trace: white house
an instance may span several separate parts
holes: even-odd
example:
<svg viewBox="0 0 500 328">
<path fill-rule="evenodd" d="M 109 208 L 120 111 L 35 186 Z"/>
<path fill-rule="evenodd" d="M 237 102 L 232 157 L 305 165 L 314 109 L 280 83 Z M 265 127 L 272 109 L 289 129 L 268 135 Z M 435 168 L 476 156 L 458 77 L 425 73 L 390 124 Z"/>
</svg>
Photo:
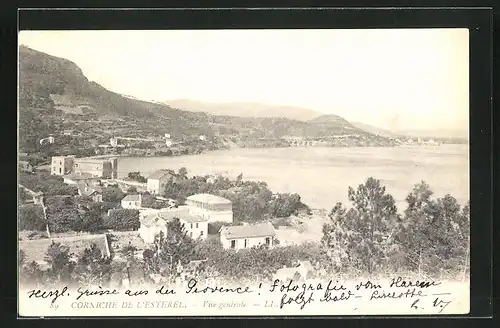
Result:
<svg viewBox="0 0 500 328">
<path fill-rule="evenodd" d="M 156 237 L 162 232 L 166 235 L 167 233 L 167 225 L 168 219 L 162 216 L 161 212 L 156 212 L 140 216 L 140 227 L 138 230 L 140 236 L 146 244 L 154 243 Z"/>
<path fill-rule="evenodd" d="M 128 195 L 122 199 L 121 204 L 122 208 L 127 209 L 138 209 L 142 207 L 142 195 L 140 194 L 137 194 L 133 195 Z"/>
<path fill-rule="evenodd" d="M 147 182 L 147 191 L 154 195 L 160 195 L 164 194 L 164 190 L 166 185 L 169 181 L 172 181 L 178 177 L 173 171 L 165 170 L 160 170 L 153 173 L 148 177 Z"/>
<path fill-rule="evenodd" d="M 198 194 L 187 197 L 186 204 L 189 208 L 190 213 L 194 215 L 198 215 L 208 220 L 208 222 L 215 222 L 217 221 L 231 223 L 233 222 L 233 218 L 232 203 L 230 200 L 215 195 L 207 194 Z"/>
<path fill-rule="evenodd" d="M 292 279 L 294 282 L 301 282 L 305 281 L 310 278 L 314 275 L 314 268 L 310 261 L 298 261 L 297 265 L 293 267 L 284 267 L 277 270 L 273 277 L 273 280 L 279 280 L 283 282 L 287 282 Z"/>
<path fill-rule="evenodd" d="M 208 232 L 208 220 L 200 216 L 188 214 L 189 215 L 182 215 L 179 217 L 181 224 L 183 224 L 185 229 L 187 233 L 193 240 L 198 238 L 202 239 L 206 239 Z"/>
<path fill-rule="evenodd" d="M 140 222 L 139 234 L 145 243 L 153 243 L 156 236 L 162 231 L 166 236 L 168 234 L 167 227 L 167 223 L 175 218 L 179 218 L 181 224 L 184 224 L 184 228 L 191 238 L 198 238 L 205 239 L 208 233 L 208 222 L 204 219 L 198 216 L 190 214 L 187 206 L 181 206 L 177 208 L 151 209 L 144 209 L 140 210 L 139 218 Z"/>
<path fill-rule="evenodd" d="M 234 249 L 236 250 L 248 248 L 261 245 L 266 245 L 270 247 L 274 246 L 274 238 L 276 233 L 271 223 L 270 222 L 252 225 L 232 226 L 223 226 L 220 230 L 220 239 L 222 244 L 225 249 Z"/>
</svg>

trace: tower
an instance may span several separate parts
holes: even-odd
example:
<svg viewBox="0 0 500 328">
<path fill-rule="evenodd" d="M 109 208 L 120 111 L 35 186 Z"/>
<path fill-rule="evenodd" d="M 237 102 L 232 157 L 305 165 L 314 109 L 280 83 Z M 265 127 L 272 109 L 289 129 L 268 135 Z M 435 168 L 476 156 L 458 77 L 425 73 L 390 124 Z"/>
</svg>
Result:
<svg viewBox="0 0 500 328">
<path fill-rule="evenodd" d="M 110 159 L 112 171 L 111 176 L 112 179 L 117 179 L 118 177 L 117 170 L 118 172 L 118 159 L 116 158 L 112 158 Z"/>
</svg>

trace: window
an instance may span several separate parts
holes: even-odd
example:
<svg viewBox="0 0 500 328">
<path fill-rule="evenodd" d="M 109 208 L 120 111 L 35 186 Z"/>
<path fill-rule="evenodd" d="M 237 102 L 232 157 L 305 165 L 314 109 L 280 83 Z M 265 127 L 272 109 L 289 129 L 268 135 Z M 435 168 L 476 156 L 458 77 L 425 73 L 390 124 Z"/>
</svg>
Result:
<svg viewBox="0 0 500 328">
<path fill-rule="evenodd" d="M 246 248 L 248 243 L 248 241 L 246 238 L 244 241 L 244 248 Z"/>
<path fill-rule="evenodd" d="M 190 236 L 192 239 L 193 234 L 194 233 L 190 232 Z"/>
<path fill-rule="evenodd" d="M 270 244 L 270 238 L 268 237 L 267 236 L 265 240 L 266 244 L 267 245 L 269 246 Z"/>
<path fill-rule="evenodd" d="M 59 168 L 59 174 L 62 174 L 62 170 L 63 169 Z"/>
<path fill-rule="evenodd" d="M 198 223 L 197 222 L 195 226 L 196 226 L 197 229 L 198 227 Z"/>
<path fill-rule="evenodd" d="M 190 227 L 192 230 L 193 228 L 193 224 L 191 222 Z"/>
<path fill-rule="evenodd" d="M 233 250 L 236 246 L 236 242 L 237 241 L 233 240 L 231 242 L 231 248 L 233 248 Z"/>
<path fill-rule="evenodd" d="M 204 232 L 205 231 L 201 231 L 200 234 L 200 236 L 203 236 Z"/>
</svg>

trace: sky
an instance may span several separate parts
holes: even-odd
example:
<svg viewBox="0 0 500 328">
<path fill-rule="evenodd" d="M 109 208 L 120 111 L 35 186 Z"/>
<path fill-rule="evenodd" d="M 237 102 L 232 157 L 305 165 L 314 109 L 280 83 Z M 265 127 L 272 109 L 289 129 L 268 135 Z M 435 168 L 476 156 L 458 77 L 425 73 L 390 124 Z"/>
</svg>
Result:
<svg viewBox="0 0 500 328">
<path fill-rule="evenodd" d="M 19 35 L 19 43 L 39 51 L 71 60 L 79 66 L 88 79 L 112 91 L 145 100 L 164 101 L 176 99 L 187 99 L 212 102 L 255 102 L 272 105 L 298 106 L 329 114 L 337 114 L 347 119 L 393 130 L 434 130 L 439 129 L 468 130 L 469 104 L 469 38 L 467 29 L 364 29 L 338 30 L 202 30 L 122 31 L 22 31 Z"/>
</svg>

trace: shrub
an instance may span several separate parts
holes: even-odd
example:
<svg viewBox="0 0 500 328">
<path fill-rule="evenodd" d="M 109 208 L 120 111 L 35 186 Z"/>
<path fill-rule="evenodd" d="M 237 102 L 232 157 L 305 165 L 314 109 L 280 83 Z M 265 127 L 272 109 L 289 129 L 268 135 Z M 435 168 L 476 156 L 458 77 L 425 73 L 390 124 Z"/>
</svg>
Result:
<svg viewBox="0 0 500 328">
<path fill-rule="evenodd" d="M 120 231 L 131 230 L 135 230 L 139 229 L 140 225 L 139 216 L 139 211 L 134 209 L 116 209 L 112 210 L 106 218 L 104 224 L 106 228 Z"/>
<path fill-rule="evenodd" d="M 26 205 L 20 206 L 18 216 L 18 226 L 19 230 L 28 230 L 43 231 L 46 227 L 46 223 L 41 206 L 29 204 L 30 205 Z"/>
</svg>

